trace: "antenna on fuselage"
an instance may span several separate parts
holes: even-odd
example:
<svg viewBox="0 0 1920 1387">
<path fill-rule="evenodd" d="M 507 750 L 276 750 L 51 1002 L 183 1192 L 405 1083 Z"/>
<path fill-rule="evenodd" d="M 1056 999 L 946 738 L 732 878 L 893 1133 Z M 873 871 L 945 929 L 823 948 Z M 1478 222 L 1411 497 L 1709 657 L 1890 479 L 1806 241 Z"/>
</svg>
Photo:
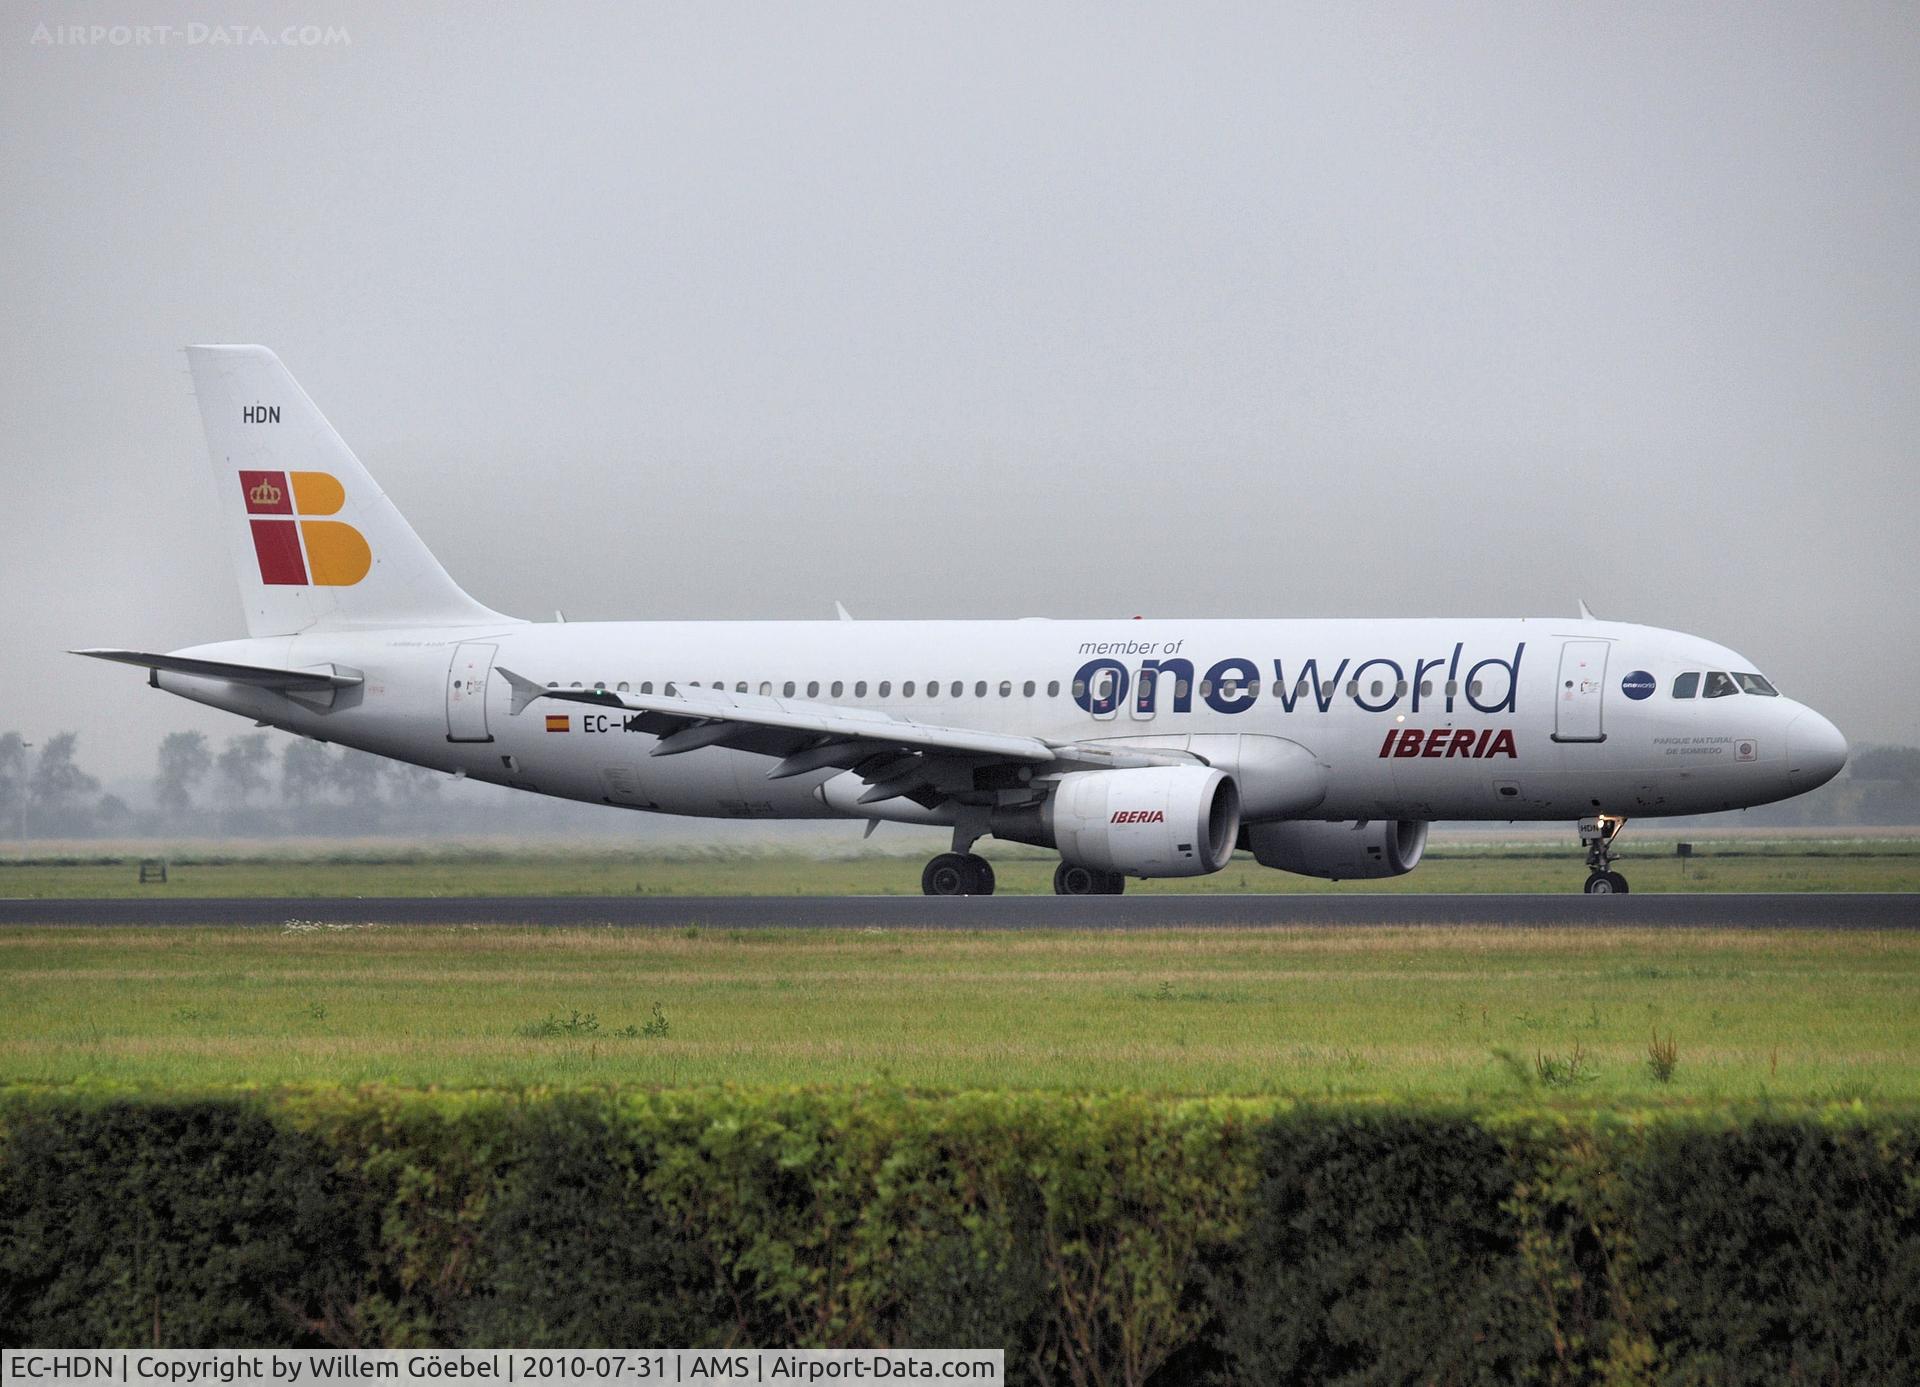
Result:
<svg viewBox="0 0 1920 1387">
<path fill-rule="evenodd" d="M 836 600 L 834 605 L 838 620 L 845 622 L 851 622 L 856 620 L 842 603 Z"/>
<path fill-rule="evenodd" d="M 1577 599 L 1580 619 L 1590 621 L 1598 619 L 1583 599 Z"/>
</svg>

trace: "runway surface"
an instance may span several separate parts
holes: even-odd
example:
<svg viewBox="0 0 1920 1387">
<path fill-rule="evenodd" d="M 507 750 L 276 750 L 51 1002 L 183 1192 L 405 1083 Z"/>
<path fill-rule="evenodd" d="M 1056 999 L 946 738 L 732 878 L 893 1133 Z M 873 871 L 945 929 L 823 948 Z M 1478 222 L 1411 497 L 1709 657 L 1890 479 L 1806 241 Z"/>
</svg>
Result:
<svg viewBox="0 0 1920 1387">
<path fill-rule="evenodd" d="M 0 900 L 0 925 L 132 926 L 213 925 L 280 927 L 295 920 L 329 924 L 519 924 L 543 926 L 1003 929 L 1142 929 L 1190 926 L 1486 925 L 1511 928 L 1603 926 L 1848 929 L 1920 929 L 1920 893 L 1656 894 L 1598 897 L 1570 894 L 1145 895 L 1112 897 L 1001 896 L 968 898 L 886 897 L 457 897 Z"/>
</svg>

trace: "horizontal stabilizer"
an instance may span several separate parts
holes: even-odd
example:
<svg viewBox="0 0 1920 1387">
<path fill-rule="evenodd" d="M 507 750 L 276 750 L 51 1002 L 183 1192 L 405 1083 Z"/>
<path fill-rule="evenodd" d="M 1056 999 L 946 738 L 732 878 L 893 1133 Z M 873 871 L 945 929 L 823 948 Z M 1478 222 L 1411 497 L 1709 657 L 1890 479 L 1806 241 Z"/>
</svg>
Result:
<svg viewBox="0 0 1920 1387">
<path fill-rule="evenodd" d="M 159 671 L 221 680 L 284 692 L 320 692 L 356 687 L 363 682 L 360 674 L 344 672 L 333 666 L 318 667 L 311 669 L 289 669 L 240 664 L 119 649 L 93 648 L 69 651 L 74 654 L 133 665 Z"/>
</svg>

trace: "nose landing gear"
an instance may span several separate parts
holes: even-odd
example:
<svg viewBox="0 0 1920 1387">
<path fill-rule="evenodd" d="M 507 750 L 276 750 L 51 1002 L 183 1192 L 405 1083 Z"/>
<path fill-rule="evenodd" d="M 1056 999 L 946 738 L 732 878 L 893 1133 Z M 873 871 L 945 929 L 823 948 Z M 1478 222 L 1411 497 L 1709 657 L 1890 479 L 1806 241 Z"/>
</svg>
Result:
<svg viewBox="0 0 1920 1387">
<path fill-rule="evenodd" d="M 1586 848 L 1589 875 L 1584 887 L 1586 894 L 1627 894 L 1629 889 L 1626 877 L 1610 869 L 1616 855 L 1612 850 L 1613 840 L 1626 823 L 1625 819 L 1600 815 L 1579 821 L 1578 829 L 1582 845 Z"/>
</svg>

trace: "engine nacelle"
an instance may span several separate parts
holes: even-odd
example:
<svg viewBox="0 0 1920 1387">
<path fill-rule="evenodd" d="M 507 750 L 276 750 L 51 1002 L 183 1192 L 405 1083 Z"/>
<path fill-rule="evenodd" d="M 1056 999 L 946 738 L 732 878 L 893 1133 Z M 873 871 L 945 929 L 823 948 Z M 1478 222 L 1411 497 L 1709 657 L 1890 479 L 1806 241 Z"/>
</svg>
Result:
<svg viewBox="0 0 1920 1387">
<path fill-rule="evenodd" d="M 1221 870 L 1232 856 L 1240 828 L 1239 797 L 1232 777 L 1207 766 L 1173 766 L 1069 773 L 1058 778 L 1049 797 L 1039 805 L 995 812 L 990 829 L 996 837 L 1057 849 L 1068 862 L 1137 877 L 1199 876 Z"/>
<path fill-rule="evenodd" d="M 1430 824 L 1420 821 L 1364 820 L 1355 822 L 1298 821 L 1249 825 L 1242 836 L 1261 865 L 1293 873 L 1336 880 L 1374 879 L 1400 875 L 1412 870 L 1422 858 Z"/>
</svg>

